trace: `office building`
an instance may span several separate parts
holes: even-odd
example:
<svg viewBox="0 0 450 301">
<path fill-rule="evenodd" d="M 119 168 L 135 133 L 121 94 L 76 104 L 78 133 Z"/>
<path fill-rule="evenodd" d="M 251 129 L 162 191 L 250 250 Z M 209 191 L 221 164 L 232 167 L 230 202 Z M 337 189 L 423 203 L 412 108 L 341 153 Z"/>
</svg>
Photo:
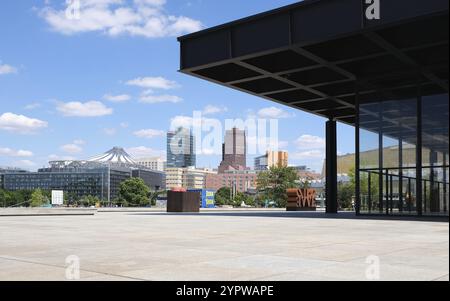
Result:
<svg viewBox="0 0 450 301">
<path fill-rule="evenodd" d="M 288 153 L 284 151 L 268 151 L 265 155 L 257 157 L 254 160 L 254 169 L 260 171 L 268 170 L 272 167 L 287 167 L 288 165 Z"/>
<path fill-rule="evenodd" d="M 49 167 L 40 169 L 36 172 L 15 172 L 3 173 L 2 180 L 4 189 L 13 191 L 20 190 L 34 190 L 39 188 L 45 190 L 62 190 L 70 197 L 74 199 L 79 199 L 86 196 L 92 196 L 97 197 L 104 202 L 113 202 L 118 196 L 120 184 L 131 177 L 135 177 L 143 179 L 146 185 L 152 190 L 158 190 L 165 189 L 165 177 L 164 173 L 148 169 L 136 164 L 134 160 L 121 148 L 116 147 L 111 150 L 101 155 L 86 161 L 51 161 Z"/>
<path fill-rule="evenodd" d="M 256 190 L 257 186 L 257 172 L 250 170 L 229 170 L 222 173 L 214 174 L 208 174 L 206 177 L 206 189 L 217 190 L 221 188 L 226 187 L 230 188 L 238 192 L 247 192 L 251 190 Z"/>
<path fill-rule="evenodd" d="M 4 189 L 4 184 L 3 186 L 4 180 L 4 176 L 5 174 L 9 174 L 16 173 L 16 174 L 21 173 L 25 173 L 29 171 L 27 171 L 19 168 L 5 167 L 0 167 L 0 189 Z"/>
<path fill-rule="evenodd" d="M 222 161 L 219 167 L 219 173 L 222 173 L 230 169 L 246 169 L 246 157 L 247 153 L 246 136 L 245 130 L 241 130 L 234 128 L 226 131 L 225 141 L 222 147 Z"/>
<path fill-rule="evenodd" d="M 141 165 L 149 169 L 159 171 L 164 172 L 164 171 L 166 167 L 166 161 L 163 159 L 159 157 L 155 157 L 151 158 L 141 158 L 136 160 L 137 165 Z"/>
<path fill-rule="evenodd" d="M 449 77 L 449 55 L 448 46 L 449 2 L 437 0 L 409 0 L 381 1 L 381 7 L 375 7 L 372 1 L 346 0 L 306 0 L 281 8 L 178 38 L 181 45 L 181 72 L 235 89 L 326 118 L 326 213 L 338 213 L 337 192 L 338 181 L 337 158 L 337 121 L 355 127 L 356 208 L 357 214 L 371 215 L 448 216 L 449 184 Z M 395 160 L 386 160 L 385 149 L 396 145 Z M 413 155 L 408 158 L 411 148 Z M 372 12 L 379 10 L 379 15 Z"/>
<path fill-rule="evenodd" d="M 175 131 L 169 131 L 167 134 L 167 168 L 182 168 L 196 166 L 195 139 L 190 129 L 180 127 Z"/>
<path fill-rule="evenodd" d="M 199 169 L 190 167 L 188 168 L 166 168 L 166 186 L 168 190 L 181 188 L 188 189 L 202 189 L 206 188 L 206 176 L 212 174 L 218 173 L 209 169 Z"/>
</svg>

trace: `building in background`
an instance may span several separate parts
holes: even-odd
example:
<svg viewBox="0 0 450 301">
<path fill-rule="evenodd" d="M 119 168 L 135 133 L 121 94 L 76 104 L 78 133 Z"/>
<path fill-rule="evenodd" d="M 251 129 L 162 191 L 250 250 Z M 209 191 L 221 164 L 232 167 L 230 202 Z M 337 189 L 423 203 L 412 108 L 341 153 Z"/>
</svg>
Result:
<svg viewBox="0 0 450 301">
<path fill-rule="evenodd" d="M 188 189 L 202 189 L 206 188 L 206 176 L 212 174 L 216 174 L 217 172 L 210 169 L 198 169 L 193 167 L 183 168 L 171 168 L 167 167 L 166 170 L 166 186 L 168 190 L 181 188 Z"/>
<path fill-rule="evenodd" d="M 190 129 L 180 127 L 175 131 L 169 131 L 167 134 L 167 168 L 182 168 L 196 166 L 195 139 Z"/>
<path fill-rule="evenodd" d="M 166 160 L 162 159 L 164 158 L 157 157 L 153 157 L 151 158 L 141 158 L 136 160 L 137 164 L 141 165 L 149 169 L 159 171 L 164 172 L 166 167 Z"/>
<path fill-rule="evenodd" d="M 27 173 L 28 171 L 19 168 L 11 167 L 0 167 L 0 189 L 4 189 L 4 184 L 3 186 L 4 180 L 4 175 L 9 174 L 16 173 L 14 174 L 23 173 Z"/>
<path fill-rule="evenodd" d="M 237 192 L 246 192 L 255 190 L 257 186 L 257 171 L 249 170 L 229 170 L 222 173 L 214 174 L 208 174 L 206 177 L 206 189 L 217 190 L 221 188 L 226 187 L 230 188 Z"/>
<path fill-rule="evenodd" d="M 288 152 L 282 151 L 268 151 L 265 155 L 257 157 L 254 160 L 254 169 L 260 171 L 267 170 L 271 168 L 272 167 L 287 167 L 288 165 Z"/>
<path fill-rule="evenodd" d="M 203 208 L 214 208 L 215 206 L 215 191 L 211 190 L 201 189 L 190 189 L 187 191 L 191 192 L 195 192 L 200 194 L 200 198 L 201 202 L 200 207 Z"/>
<path fill-rule="evenodd" d="M 70 197 L 77 199 L 87 196 L 92 196 L 97 197 L 104 202 L 113 202 L 118 196 L 120 184 L 131 177 L 135 177 L 143 179 L 146 185 L 152 190 L 160 190 L 165 188 L 165 173 L 152 170 L 137 164 L 122 148 L 116 147 L 101 155 L 86 161 L 50 161 L 50 167 L 39 169 L 38 172 L 11 172 L 3 174 L 2 179 L 4 189 L 13 191 L 22 190 L 33 190 L 38 188 L 49 191 L 52 190 L 62 190 Z"/>
<path fill-rule="evenodd" d="M 222 147 L 222 161 L 219 167 L 219 173 L 222 173 L 228 170 L 233 169 L 246 169 L 246 158 L 247 150 L 246 139 L 246 135 L 245 130 L 241 130 L 235 128 L 226 131 L 225 141 Z"/>
</svg>

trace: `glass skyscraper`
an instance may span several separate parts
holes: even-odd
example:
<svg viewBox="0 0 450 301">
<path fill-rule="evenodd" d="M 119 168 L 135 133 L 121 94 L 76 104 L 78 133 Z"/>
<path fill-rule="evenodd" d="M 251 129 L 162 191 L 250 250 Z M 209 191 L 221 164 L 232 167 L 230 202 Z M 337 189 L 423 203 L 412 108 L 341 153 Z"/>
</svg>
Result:
<svg viewBox="0 0 450 301">
<path fill-rule="evenodd" d="M 195 143 L 195 139 L 190 129 L 180 127 L 175 131 L 169 131 L 167 134 L 167 168 L 176 168 L 195 167 L 196 165 Z"/>
</svg>

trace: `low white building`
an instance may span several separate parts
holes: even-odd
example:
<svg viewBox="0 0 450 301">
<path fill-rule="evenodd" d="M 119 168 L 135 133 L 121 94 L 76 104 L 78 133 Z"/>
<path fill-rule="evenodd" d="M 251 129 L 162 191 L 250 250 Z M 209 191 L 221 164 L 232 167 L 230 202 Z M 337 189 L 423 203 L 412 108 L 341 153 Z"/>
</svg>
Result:
<svg viewBox="0 0 450 301">
<path fill-rule="evenodd" d="M 164 172 L 166 165 L 166 160 L 163 159 L 159 157 L 155 157 L 151 158 L 143 158 L 136 160 L 137 162 L 137 164 L 144 166 L 152 170 Z"/>
</svg>

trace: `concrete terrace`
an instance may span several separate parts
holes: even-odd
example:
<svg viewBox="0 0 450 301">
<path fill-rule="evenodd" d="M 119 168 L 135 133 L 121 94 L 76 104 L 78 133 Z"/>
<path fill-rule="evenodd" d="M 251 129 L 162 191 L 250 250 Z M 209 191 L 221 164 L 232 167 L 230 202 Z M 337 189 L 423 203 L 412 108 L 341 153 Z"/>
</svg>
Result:
<svg viewBox="0 0 450 301">
<path fill-rule="evenodd" d="M 0 280 L 65 280 L 65 259 L 73 254 L 80 258 L 81 280 L 293 280 L 366 280 L 367 256 L 377 255 L 380 260 L 380 280 L 449 280 L 449 223 L 445 221 L 420 221 L 354 218 L 353 214 L 343 213 L 337 218 L 330 218 L 322 213 L 291 213 L 273 211 L 211 211 L 194 214 L 175 215 L 158 212 L 100 212 L 92 216 L 18 216 L 0 217 Z"/>
</svg>

